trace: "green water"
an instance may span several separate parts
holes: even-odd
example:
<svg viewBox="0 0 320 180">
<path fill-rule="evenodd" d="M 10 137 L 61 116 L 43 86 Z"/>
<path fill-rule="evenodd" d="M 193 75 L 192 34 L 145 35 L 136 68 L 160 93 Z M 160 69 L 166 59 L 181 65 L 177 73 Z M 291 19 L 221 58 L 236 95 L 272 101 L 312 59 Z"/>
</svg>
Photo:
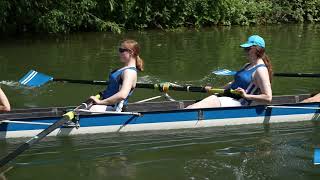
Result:
<svg viewBox="0 0 320 180">
<path fill-rule="evenodd" d="M 238 70 L 246 61 L 243 51 L 239 46 L 250 34 L 258 34 L 265 38 L 268 54 L 272 60 L 274 72 L 308 72 L 319 73 L 320 63 L 320 25 L 280 25 L 279 26 L 247 27 L 223 27 L 183 32 L 164 32 L 160 31 L 130 32 L 120 35 L 109 33 L 85 33 L 56 37 L 35 36 L 4 39 L 0 41 L 0 71 L 1 87 L 9 97 L 12 107 L 17 108 L 77 105 L 88 97 L 104 89 L 103 86 L 55 83 L 50 83 L 40 88 L 28 88 L 17 86 L 17 80 L 29 70 L 34 69 L 57 78 L 84 79 L 105 80 L 109 72 L 120 66 L 117 49 L 121 40 L 128 37 L 135 39 L 141 44 L 141 56 L 145 61 L 145 72 L 139 73 L 139 81 L 148 83 L 169 81 L 181 84 L 206 85 L 207 84 L 219 87 L 231 80 L 231 77 L 218 77 L 209 73 L 213 70 L 224 68 Z M 152 179 L 280 179 L 284 178 L 299 179 L 316 179 L 320 172 L 320 167 L 312 165 L 313 150 L 319 143 L 319 127 L 310 123 L 296 123 L 290 126 L 282 125 L 270 128 L 254 127 L 213 128 L 197 130 L 123 134 L 109 134 L 59 138 L 50 138 L 33 148 L 17 160 L 14 168 L 5 174 L 8 179 Z M 320 84 L 319 80 L 310 78 L 294 78 L 274 77 L 272 85 L 274 95 L 307 93 L 319 90 Z M 159 95 L 159 92 L 153 90 L 137 89 L 130 100 L 132 102 Z M 174 99 L 201 99 L 207 95 L 197 93 L 169 92 Z M 4 154 L 18 145 L 21 140 L 0 142 L 0 154 Z"/>
</svg>

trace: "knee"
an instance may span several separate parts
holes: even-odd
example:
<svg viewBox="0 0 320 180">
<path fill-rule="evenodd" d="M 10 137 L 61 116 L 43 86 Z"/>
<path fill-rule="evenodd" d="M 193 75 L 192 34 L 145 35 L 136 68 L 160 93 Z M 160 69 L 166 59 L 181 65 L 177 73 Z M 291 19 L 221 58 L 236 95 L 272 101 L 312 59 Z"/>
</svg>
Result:
<svg viewBox="0 0 320 180">
<path fill-rule="evenodd" d="M 102 105 L 94 105 L 90 107 L 89 111 L 94 112 L 105 112 L 107 107 L 108 106 Z"/>
</svg>

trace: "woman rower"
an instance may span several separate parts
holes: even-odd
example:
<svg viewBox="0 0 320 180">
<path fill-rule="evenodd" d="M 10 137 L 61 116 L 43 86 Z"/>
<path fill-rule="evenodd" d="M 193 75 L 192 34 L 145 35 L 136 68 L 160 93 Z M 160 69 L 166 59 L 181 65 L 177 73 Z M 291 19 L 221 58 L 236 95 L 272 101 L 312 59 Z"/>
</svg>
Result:
<svg viewBox="0 0 320 180">
<path fill-rule="evenodd" d="M 253 101 L 258 101 L 266 104 L 272 102 L 272 91 L 271 87 L 272 67 L 270 60 L 265 52 L 265 42 L 263 38 L 257 35 L 254 35 L 249 37 L 247 42 L 241 45 L 240 45 L 245 51 L 249 63 L 245 64 L 243 68 L 234 75 L 234 80 L 224 87 L 226 91 L 224 92 L 231 92 L 228 90 L 235 90 L 241 96 L 236 96 L 235 94 L 225 93 L 226 96 L 218 97 L 214 95 L 208 97 L 198 102 L 187 107 L 188 108 L 201 108 L 222 107 L 241 106 L 245 106 L 249 105 Z M 212 87 L 206 87 L 206 89 L 210 89 Z"/>
<path fill-rule="evenodd" d="M 139 44 L 133 40 L 124 40 L 121 44 L 119 50 L 120 61 L 123 63 L 123 67 L 120 68 L 111 72 L 109 76 L 109 84 L 106 89 L 102 92 L 102 96 L 99 100 L 94 96 L 89 97 L 94 100 L 94 105 L 89 110 L 93 112 L 114 111 L 122 111 L 123 106 L 127 104 L 129 96 L 131 95 L 136 85 L 137 79 L 137 71 L 143 71 L 143 67 L 144 63 L 140 56 L 139 57 L 140 49 Z"/>
<path fill-rule="evenodd" d="M 7 112 L 11 110 L 10 104 L 8 99 L 5 94 L 0 87 L 0 112 Z"/>
</svg>

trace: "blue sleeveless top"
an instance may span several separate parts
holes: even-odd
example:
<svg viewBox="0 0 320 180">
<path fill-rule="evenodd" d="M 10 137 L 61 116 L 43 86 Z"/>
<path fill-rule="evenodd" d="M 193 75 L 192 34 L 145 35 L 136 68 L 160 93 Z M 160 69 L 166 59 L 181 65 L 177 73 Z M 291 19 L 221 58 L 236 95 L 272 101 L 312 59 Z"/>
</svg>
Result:
<svg viewBox="0 0 320 180">
<path fill-rule="evenodd" d="M 102 98 L 105 99 L 110 97 L 119 92 L 120 88 L 121 88 L 122 82 L 123 81 L 121 77 L 122 73 L 127 69 L 131 69 L 136 71 L 138 70 L 134 67 L 127 67 L 125 68 L 112 71 L 109 75 L 109 84 L 106 89 L 102 92 Z M 128 102 L 128 99 L 131 94 L 132 94 L 133 90 L 134 89 L 132 89 L 129 94 L 127 98 L 124 100 L 124 104 L 125 106 Z"/>
<path fill-rule="evenodd" d="M 250 69 L 246 70 L 246 68 L 251 64 L 248 64 L 234 75 L 234 81 L 231 85 L 230 88 L 232 89 L 236 89 L 239 87 L 245 90 L 247 94 L 259 94 L 260 92 L 260 90 L 253 82 L 252 76 L 255 71 L 260 67 L 266 67 L 266 65 L 264 64 L 259 64 L 255 66 Z M 242 105 L 248 105 L 252 102 L 249 100 L 247 100 L 243 98 L 241 98 L 240 101 Z"/>
</svg>

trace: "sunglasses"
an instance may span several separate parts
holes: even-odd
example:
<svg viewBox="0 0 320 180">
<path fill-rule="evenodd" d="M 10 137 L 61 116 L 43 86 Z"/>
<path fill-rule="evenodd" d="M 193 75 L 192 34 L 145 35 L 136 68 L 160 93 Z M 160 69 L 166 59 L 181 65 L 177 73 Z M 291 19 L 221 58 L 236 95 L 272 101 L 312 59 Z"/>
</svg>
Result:
<svg viewBox="0 0 320 180">
<path fill-rule="evenodd" d="M 119 53 L 127 52 L 131 52 L 131 50 L 129 49 L 123 48 L 119 48 Z"/>
<path fill-rule="evenodd" d="M 247 47 L 243 49 L 245 49 L 245 51 L 249 51 L 252 47 Z"/>
</svg>

